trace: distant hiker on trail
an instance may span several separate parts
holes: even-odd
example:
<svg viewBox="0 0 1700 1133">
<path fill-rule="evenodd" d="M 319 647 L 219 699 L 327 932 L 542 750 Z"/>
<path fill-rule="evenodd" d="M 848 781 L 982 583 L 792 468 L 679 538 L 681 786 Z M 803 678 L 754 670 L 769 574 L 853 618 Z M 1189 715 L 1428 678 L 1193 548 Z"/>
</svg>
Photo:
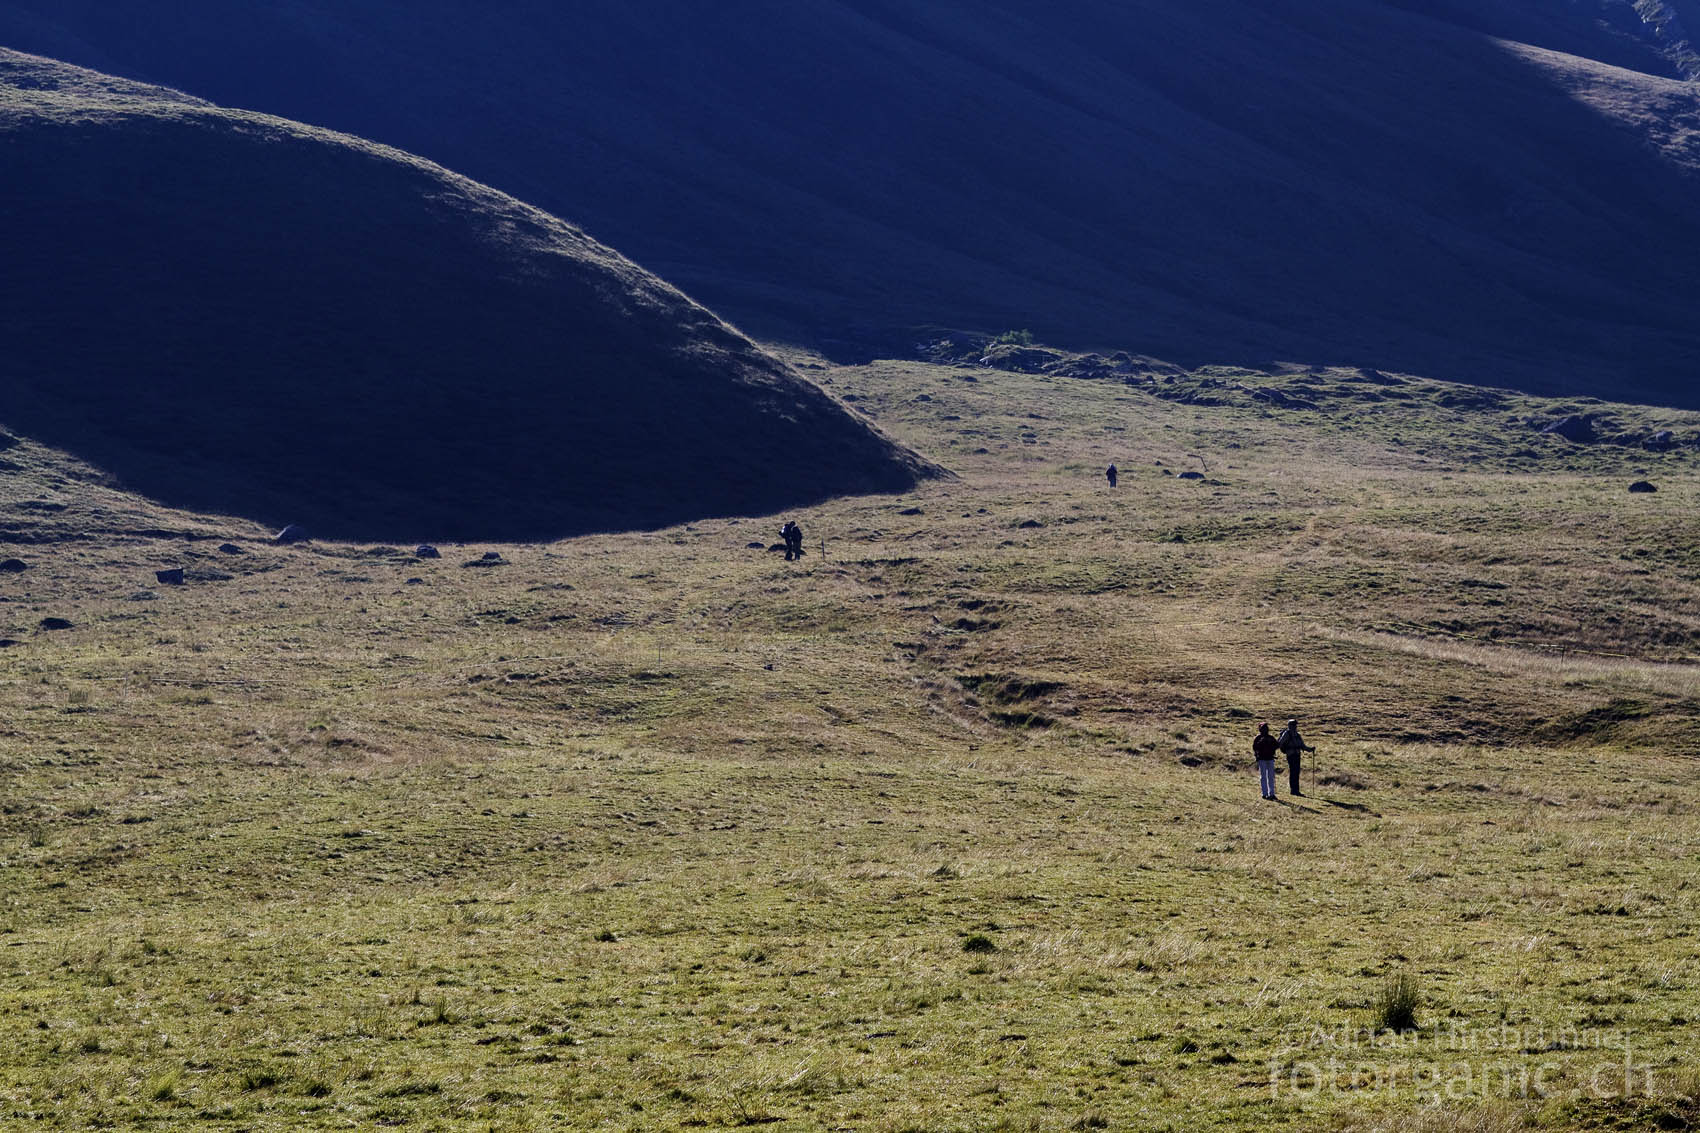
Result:
<svg viewBox="0 0 1700 1133">
<path fill-rule="evenodd" d="M 1117 486 L 1118 478 L 1118 471 L 1114 463 L 1110 464 L 1105 473 L 1109 486 L 1114 489 Z"/>
<path fill-rule="evenodd" d="M 799 525 L 792 521 L 787 521 L 783 526 L 780 533 L 784 544 L 786 561 L 792 561 L 800 559 L 803 555 L 803 532 Z"/>
<path fill-rule="evenodd" d="M 1277 741 L 1280 751 L 1287 757 L 1290 783 L 1290 793 L 1295 796 L 1303 796 L 1300 787 L 1301 752 L 1314 752 L 1314 748 L 1304 742 L 1298 728 L 1296 719 L 1289 719 L 1286 726 L 1280 734 Z"/>
<path fill-rule="evenodd" d="M 1258 732 L 1252 743 L 1252 749 L 1258 772 L 1263 800 L 1275 800 L 1275 781 L 1274 758 L 1279 746 L 1276 738 L 1269 734 L 1269 724 L 1265 722 L 1259 725 Z"/>
</svg>

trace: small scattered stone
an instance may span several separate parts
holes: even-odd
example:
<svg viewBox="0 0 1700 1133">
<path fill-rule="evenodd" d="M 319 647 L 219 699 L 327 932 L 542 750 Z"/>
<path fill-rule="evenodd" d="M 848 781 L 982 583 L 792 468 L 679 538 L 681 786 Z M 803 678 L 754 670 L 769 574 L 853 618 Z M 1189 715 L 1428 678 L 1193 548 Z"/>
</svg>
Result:
<svg viewBox="0 0 1700 1133">
<path fill-rule="evenodd" d="M 423 585 L 425 580 L 423 578 L 415 577 L 410 577 L 405 582 L 406 585 Z"/>
<path fill-rule="evenodd" d="M 290 524 L 285 527 L 274 536 L 273 543 L 287 545 L 307 541 L 310 537 L 306 529 L 300 525 Z"/>
<path fill-rule="evenodd" d="M 1658 490 L 1651 482 L 1644 480 L 1637 480 L 1629 485 L 1628 491 L 1632 493 L 1653 493 Z"/>
<path fill-rule="evenodd" d="M 241 547 L 232 543 L 224 543 L 217 548 L 219 552 L 228 555 L 236 555 L 245 553 Z"/>
<path fill-rule="evenodd" d="M 766 550 L 768 545 L 760 541 L 751 541 L 746 544 L 746 549 L 753 549 Z"/>
<path fill-rule="evenodd" d="M 467 561 L 460 564 L 464 568 L 486 568 L 504 565 L 508 565 L 499 552 L 487 552 L 481 558 Z"/>
<path fill-rule="evenodd" d="M 428 544 L 421 544 L 415 548 L 414 554 L 416 558 L 425 559 L 439 559 L 441 556 L 440 552 L 435 546 Z"/>
<path fill-rule="evenodd" d="M 1188 470 L 1179 473 L 1178 478 L 1186 480 L 1200 480 L 1204 479 L 1203 473 L 1193 470 Z"/>
<path fill-rule="evenodd" d="M 155 574 L 158 582 L 165 585 L 185 585 L 185 572 L 183 568 L 171 568 L 173 569 L 157 570 Z"/>
<path fill-rule="evenodd" d="M 1022 529 L 1028 529 L 1039 528 L 1043 526 L 1038 520 L 1027 519 L 1020 523 L 1018 527 Z"/>
<path fill-rule="evenodd" d="M 5 638 L 0 638 L 0 649 L 9 648 L 22 644 L 21 642 L 15 639 Z"/>
<path fill-rule="evenodd" d="M 7 573 L 20 573 L 29 569 L 28 564 L 21 560 L 16 558 L 10 558 L 0 561 L 0 572 Z"/>
<path fill-rule="evenodd" d="M 923 509 L 919 507 L 910 507 L 900 510 L 897 514 L 904 516 L 915 516 L 923 514 Z"/>
<path fill-rule="evenodd" d="M 50 631 L 73 629 L 73 623 L 67 619 L 56 617 L 46 617 L 39 622 L 40 629 Z"/>
</svg>

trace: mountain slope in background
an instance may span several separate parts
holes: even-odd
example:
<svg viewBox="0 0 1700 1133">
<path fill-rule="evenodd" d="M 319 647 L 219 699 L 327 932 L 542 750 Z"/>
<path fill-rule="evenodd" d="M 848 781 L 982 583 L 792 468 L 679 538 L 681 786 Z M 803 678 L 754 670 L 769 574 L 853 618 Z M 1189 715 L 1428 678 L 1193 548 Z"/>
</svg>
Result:
<svg viewBox="0 0 1700 1133">
<path fill-rule="evenodd" d="M 412 156 L 275 118 L 233 111 L 13 52 L 0 54 L 0 320 L 0 423 L 88 458 L 130 487 L 172 505 L 304 524 L 317 534 L 355 539 L 528 539 L 774 510 L 844 493 L 905 489 L 926 467 L 680 293 L 557 219 Z"/>
<path fill-rule="evenodd" d="M 445 0 L 267 0 L 114 5 L 95 0 L 0 0 L 0 40 L 371 138 L 425 155 L 581 224 L 760 335 L 800 337 L 841 355 L 910 345 L 918 325 L 994 331 L 1022 326 L 1063 345 L 1127 346 L 1185 361 L 1291 359 L 1359 363 L 1536 388 L 1700 404 L 1691 376 L 1700 366 L 1700 144 L 1700 99 L 1685 81 L 1696 0 L 1124 0 L 935 0 L 754 0 L 729 6 L 681 0 L 478 8 Z"/>
</svg>

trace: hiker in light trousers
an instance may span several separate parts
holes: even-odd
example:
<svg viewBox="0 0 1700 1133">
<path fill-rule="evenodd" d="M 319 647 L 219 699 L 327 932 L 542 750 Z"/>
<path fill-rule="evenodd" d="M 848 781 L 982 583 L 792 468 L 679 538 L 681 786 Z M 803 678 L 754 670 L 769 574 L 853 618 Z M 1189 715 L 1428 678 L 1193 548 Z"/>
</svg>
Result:
<svg viewBox="0 0 1700 1133">
<path fill-rule="evenodd" d="M 1277 739 L 1269 733 L 1269 724 L 1265 722 L 1259 725 L 1258 732 L 1252 743 L 1252 749 L 1259 777 L 1262 796 L 1265 800 L 1275 800 L 1275 775 L 1274 760 L 1278 747 Z"/>
</svg>

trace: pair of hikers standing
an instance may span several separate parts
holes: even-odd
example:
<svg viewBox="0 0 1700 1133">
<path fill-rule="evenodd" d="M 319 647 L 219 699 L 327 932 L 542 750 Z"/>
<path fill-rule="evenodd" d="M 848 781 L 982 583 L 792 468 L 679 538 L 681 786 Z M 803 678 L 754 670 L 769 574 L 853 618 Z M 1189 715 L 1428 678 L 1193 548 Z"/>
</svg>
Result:
<svg viewBox="0 0 1700 1133">
<path fill-rule="evenodd" d="M 1290 794 L 1301 797 L 1300 780 L 1301 753 L 1316 750 L 1302 740 L 1296 719 L 1290 719 L 1278 737 L 1271 736 L 1268 722 L 1261 723 L 1252 744 L 1254 758 L 1258 771 L 1262 796 L 1266 800 L 1276 799 L 1274 758 L 1278 750 L 1288 758 Z"/>
<path fill-rule="evenodd" d="M 785 561 L 800 560 L 803 556 L 803 532 L 799 525 L 789 520 L 781 527 L 780 532 L 784 545 Z"/>
</svg>

